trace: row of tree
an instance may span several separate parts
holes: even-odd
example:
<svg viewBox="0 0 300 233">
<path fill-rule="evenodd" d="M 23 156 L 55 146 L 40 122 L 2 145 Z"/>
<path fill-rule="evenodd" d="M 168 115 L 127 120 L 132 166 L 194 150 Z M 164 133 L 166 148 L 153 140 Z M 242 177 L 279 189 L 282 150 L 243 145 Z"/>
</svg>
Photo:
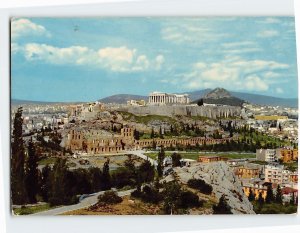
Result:
<svg viewBox="0 0 300 233">
<path fill-rule="evenodd" d="M 265 198 L 263 196 L 262 192 L 260 192 L 258 197 L 256 201 L 256 198 L 254 193 L 251 188 L 249 192 L 248 198 L 250 202 L 257 201 L 257 202 L 261 208 L 265 203 L 268 204 L 273 204 L 271 203 L 281 204 L 282 206 L 283 202 L 282 191 L 280 185 L 277 186 L 275 194 L 272 188 L 272 186 L 271 184 L 267 186 L 267 192 Z M 295 197 L 293 194 L 292 197 L 290 201 L 290 204 L 295 204 L 296 202 Z"/>
</svg>

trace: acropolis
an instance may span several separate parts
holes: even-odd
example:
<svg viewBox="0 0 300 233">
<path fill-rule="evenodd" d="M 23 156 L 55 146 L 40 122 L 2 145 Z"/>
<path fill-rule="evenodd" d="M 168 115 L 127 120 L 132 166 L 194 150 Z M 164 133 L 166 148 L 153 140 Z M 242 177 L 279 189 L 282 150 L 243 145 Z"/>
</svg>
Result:
<svg viewBox="0 0 300 233">
<path fill-rule="evenodd" d="M 149 98 L 148 103 L 151 105 L 157 105 L 174 104 L 189 104 L 190 100 L 188 94 L 172 94 L 160 92 L 153 92 L 149 94 Z"/>
</svg>

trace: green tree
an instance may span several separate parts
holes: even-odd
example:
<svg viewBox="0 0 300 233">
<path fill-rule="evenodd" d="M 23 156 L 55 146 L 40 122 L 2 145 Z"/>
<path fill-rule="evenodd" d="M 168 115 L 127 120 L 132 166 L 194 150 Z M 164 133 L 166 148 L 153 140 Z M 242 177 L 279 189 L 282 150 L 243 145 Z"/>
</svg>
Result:
<svg viewBox="0 0 300 233">
<path fill-rule="evenodd" d="M 103 190 L 109 190 L 111 187 L 111 178 L 109 170 L 109 160 L 108 160 L 104 163 L 103 168 L 103 172 L 102 170 L 103 176 Z"/>
<path fill-rule="evenodd" d="M 198 100 L 197 105 L 199 106 L 203 106 L 204 102 L 202 98 Z"/>
<path fill-rule="evenodd" d="M 12 141 L 11 150 L 11 196 L 13 204 L 22 204 L 26 203 L 27 196 L 25 186 L 25 179 L 24 181 L 25 173 L 24 167 L 25 163 L 25 157 L 24 144 L 22 134 L 22 126 L 23 122 L 22 113 L 22 107 L 19 107 L 15 115 L 13 127 Z"/>
<path fill-rule="evenodd" d="M 224 193 L 220 198 L 218 204 L 213 206 L 213 214 L 232 214 L 231 209 L 231 208 L 228 204 L 225 198 L 225 197 Z"/>
<path fill-rule="evenodd" d="M 43 167 L 41 174 L 41 181 L 39 187 L 40 185 L 40 193 L 42 197 L 45 202 L 48 202 L 50 190 L 51 188 L 51 179 L 50 177 L 51 169 L 49 165 L 45 165 L 47 166 Z"/>
<path fill-rule="evenodd" d="M 278 185 L 276 191 L 275 202 L 279 204 L 282 204 L 282 193 L 280 185 Z"/>
<path fill-rule="evenodd" d="M 154 130 L 152 126 L 152 128 L 150 137 L 152 140 L 155 136 Z"/>
<path fill-rule="evenodd" d="M 162 192 L 164 198 L 164 202 L 163 207 L 166 214 L 172 214 L 176 213 L 180 204 L 181 190 L 181 188 L 179 184 L 175 181 L 172 181 L 165 184 L 164 185 L 164 189 Z"/>
<path fill-rule="evenodd" d="M 155 173 L 154 168 L 148 160 L 145 160 L 139 167 L 137 172 L 139 181 L 141 183 L 145 182 L 149 182 L 153 181 Z"/>
<path fill-rule="evenodd" d="M 102 170 L 101 172 L 100 168 L 95 167 L 91 167 L 90 169 L 89 167 L 89 173 L 91 188 L 92 192 L 97 192 L 101 190 L 102 182 Z"/>
<path fill-rule="evenodd" d="M 186 209 L 187 208 L 199 207 L 203 205 L 203 201 L 200 201 L 198 195 L 192 192 L 187 190 L 183 190 L 180 194 L 180 200 L 179 207 L 182 208 Z"/>
<path fill-rule="evenodd" d="M 268 204 L 273 202 L 274 200 L 274 196 L 272 188 L 272 185 L 268 185 L 267 188 L 267 192 L 265 202 L 268 203 Z"/>
<path fill-rule="evenodd" d="M 135 167 L 134 160 L 133 160 L 131 155 L 128 155 L 127 161 L 126 159 L 124 163 L 124 164 L 126 168 L 132 172 L 136 171 L 135 170 Z"/>
<path fill-rule="evenodd" d="M 262 195 L 262 192 L 260 192 L 258 198 L 257 203 L 258 201 L 259 209 L 260 210 L 261 210 L 263 205 L 264 205 L 265 201 Z"/>
<path fill-rule="evenodd" d="M 37 155 L 36 152 L 35 147 L 31 139 L 29 142 L 28 149 L 28 157 L 26 163 L 26 169 L 25 182 L 26 190 L 28 198 L 28 202 L 31 203 L 36 203 L 36 196 L 38 192 L 38 178 L 39 180 L 38 173 Z"/>
<path fill-rule="evenodd" d="M 177 167 L 181 166 L 181 161 L 180 161 L 182 158 L 180 154 L 179 153 L 175 153 L 175 152 L 171 155 L 172 159 L 172 165 L 173 167 Z"/>
<path fill-rule="evenodd" d="M 254 201 L 255 200 L 255 196 L 251 188 L 250 189 L 248 199 L 250 202 Z"/>
<path fill-rule="evenodd" d="M 49 194 L 49 202 L 51 206 L 57 205 L 66 204 L 71 198 L 70 194 L 69 196 L 70 190 L 68 189 L 67 180 L 67 174 L 68 172 L 66 163 L 66 159 L 57 159 L 54 165 L 50 176 L 51 182 L 51 188 Z"/>
<path fill-rule="evenodd" d="M 293 191 L 292 195 L 292 199 L 291 197 L 290 202 L 291 205 L 295 205 L 295 203 L 297 203 L 295 199 L 295 195 Z"/>
<path fill-rule="evenodd" d="M 140 132 L 138 130 L 134 129 L 134 139 L 136 140 L 140 140 Z"/>
<path fill-rule="evenodd" d="M 152 148 L 155 150 L 157 145 L 155 140 L 153 140 L 152 144 Z"/>
<path fill-rule="evenodd" d="M 159 132 L 159 136 L 162 140 L 164 137 L 162 131 L 161 125 L 160 127 Z"/>
<path fill-rule="evenodd" d="M 157 168 L 158 176 L 161 177 L 163 176 L 163 167 L 164 169 L 163 163 L 165 156 L 165 154 L 163 146 L 161 146 L 160 152 L 158 154 Z"/>
</svg>

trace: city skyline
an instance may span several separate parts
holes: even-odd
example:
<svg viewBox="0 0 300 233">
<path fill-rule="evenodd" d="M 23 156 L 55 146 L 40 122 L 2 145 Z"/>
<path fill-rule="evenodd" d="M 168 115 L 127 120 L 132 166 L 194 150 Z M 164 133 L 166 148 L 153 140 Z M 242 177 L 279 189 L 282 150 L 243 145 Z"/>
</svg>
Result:
<svg viewBox="0 0 300 233">
<path fill-rule="evenodd" d="M 116 94 L 127 94 L 146 95 L 155 90 L 171 93 L 179 93 L 219 87 L 234 91 L 259 94 L 278 97 L 297 98 L 297 74 L 295 42 L 294 17 L 205 17 L 201 18 L 17 18 L 11 20 L 11 83 L 12 99 L 18 99 L 44 101 L 90 101 Z"/>
</svg>

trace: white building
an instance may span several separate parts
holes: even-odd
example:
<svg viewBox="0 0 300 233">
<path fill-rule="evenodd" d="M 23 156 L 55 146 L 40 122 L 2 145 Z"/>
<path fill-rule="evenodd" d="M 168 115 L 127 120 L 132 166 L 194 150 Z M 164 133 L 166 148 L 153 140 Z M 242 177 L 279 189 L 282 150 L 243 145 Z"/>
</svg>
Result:
<svg viewBox="0 0 300 233">
<path fill-rule="evenodd" d="M 190 100 L 188 94 L 171 94 L 159 92 L 153 92 L 149 94 L 149 98 L 148 103 L 151 105 L 155 105 L 180 104 L 189 104 L 190 102 Z"/>
<path fill-rule="evenodd" d="M 257 149 L 256 152 L 256 159 L 260 161 L 273 162 L 275 162 L 277 159 L 276 154 L 276 150 L 274 149 Z"/>
<path fill-rule="evenodd" d="M 269 182 L 278 184 L 283 185 L 281 184 L 286 184 L 291 183 L 290 179 L 290 175 L 292 172 L 285 170 L 283 165 L 266 165 L 265 168 L 265 182 Z"/>
</svg>

